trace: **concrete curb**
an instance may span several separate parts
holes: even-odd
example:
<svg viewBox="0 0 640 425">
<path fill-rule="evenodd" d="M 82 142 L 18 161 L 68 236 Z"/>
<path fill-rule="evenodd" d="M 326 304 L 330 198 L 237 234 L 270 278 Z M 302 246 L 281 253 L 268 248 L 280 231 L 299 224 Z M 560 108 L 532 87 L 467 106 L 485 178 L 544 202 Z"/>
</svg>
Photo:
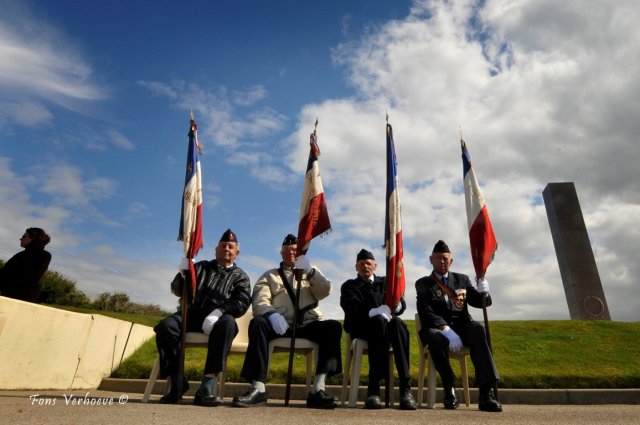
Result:
<svg viewBox="0 0 640 425">
<path fill-rule="evenodd" d="M 502 389 L 498 388 L 499 401 L 504 404 L 545 405 L 586 405 L 609 404 L 625 404 L 636 405 L 640 404 L 640 389 Z M 97 390 L 125 393 L 144 393 L 147 379 L 120 379 L 106 378 L 101 383 Z M 248 384 L 227 382 L 224 388 L 224 398 L 230 398 L 245 392 L 248 388 Z M 285 384 L 267 384 L 267 389 L 270 399 L 284 399 L 285 391 Z M 306 385 L 291 385 L 290 400 L 306 400 Z M 165 384 L 165 380 L 158 380 L 153 391 L 152 401 L 162 394 Z M 341 395 L 341 386 L 328 385 L 327 392 L 337 397 Z M 193 396 L 200 383 L 196 381 L 190 381 L 191 389 L 185 394 L 189 397 Z M 359 404 L 362 405 L 365 397 L 366 387 L 359 387 Z M 470 389 L 471 404 L 477 404 L 477 389 Z M 442 397 L 442 389 L 438 388 L 436 397 L 437 403 L 441 403 Z M 415 397 L 417 392 L 414 387 L 413 391 Z M 397 390 L 394 399 L 398 399 Z M 423 399 L 426 400 L 426 391 Z M 458 394 L 462 396 L 461 389 Z"/>
</svg>

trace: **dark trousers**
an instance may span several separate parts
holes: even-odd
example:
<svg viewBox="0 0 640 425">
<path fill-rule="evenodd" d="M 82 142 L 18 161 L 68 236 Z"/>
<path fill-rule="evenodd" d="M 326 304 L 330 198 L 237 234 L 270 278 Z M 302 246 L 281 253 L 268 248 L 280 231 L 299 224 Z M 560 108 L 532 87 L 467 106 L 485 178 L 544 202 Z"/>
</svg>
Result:
<svg viewBox="0 0 640 425">
<path fill-rule="evenodd" d="M 389 345 L 393 348 L 394 359 L 399 379 L 399 386 L 401 391 L 410 389 L 409 346 L 409 332 L 403 320 L 398 317 L 393 317 L 388 323 L 382 316 L 375 316 L 367 321 L 366 326 L 357 327 L 351 331 L 351 337 L 363 339 L 368 342 L 369 372 L 369 387 L 368 392 L 372 394 L 379 394 L 380 381 L 387 378 L 389 374 L 388 359 Z"/>
<path fill-rule="evenodd" d="M 487 341 L 484 326 L 478 322 L 473 321 L 462 326 L 450 326 L 459 336 L 464 346 L 469 348 L 471 360 L 474 366 L 476 382 L 479 387 L 491 386 L 500 379 L 491 354 Z M 427 345 L 435 366 L 441 378 L 442 382 L 444 388 L 453 388 L 456 378 L 449 361 L 449 341 L 439 329 L 421 329 L 420 336 L 423 344 Z"/>
<path fill-rule="evenodd" d="M 177 376 L 178 372 L 179 356 L 182 328 L 182 313 L 174 313 L 164 319 L 153 328 L 156 333 L 156 343 L 160 359 L 160 378 L 165 378 L 169 376 Z M 234 317 L 224 313 L 215 324 L 209 336 L 207 356 L 205 365 L 204 374 L 218 373 L 224 370 L 227 357 L 234 339 L 238 332 L 238 327 Z M 187 332 L 202 332 L 202 323 L 204 319 L 201 315 L 188 313 Z"/>
<path fill-rule="evenodd" d="M 339 321 L 333 320 L 324 320 L 322 321 L 315 321 L 297 329 L 296 338 L 304 338 L 319 344 L 319 350 L 316 368 L 316 374 L 326 373 L 328 377 L 342 372 L 341 357 L 341 347 L 342 327 Z M 290 327 L 284 335 L 276 334 L 267 318 L 261 315 L 253 318 L 249 325 L 249 342 L 241 374 L 243 378 L 249 382 L 255 381 L 266 382 L 268 370 L 268 343 L 275 338 L 292 336 Z"/>
</svg>

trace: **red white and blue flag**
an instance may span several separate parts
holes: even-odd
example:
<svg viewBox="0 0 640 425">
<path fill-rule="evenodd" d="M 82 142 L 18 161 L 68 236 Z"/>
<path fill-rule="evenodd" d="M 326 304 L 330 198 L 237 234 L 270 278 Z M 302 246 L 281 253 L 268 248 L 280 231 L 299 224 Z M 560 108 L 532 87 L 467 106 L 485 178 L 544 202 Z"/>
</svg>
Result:
<svg viewBox="0 0 640 425">
<path fill-rule="evenodd" d="M 470 242 L 471 254 L 477 278 L 484 278 L 488 266 L 492 261 L 498 245 L 489 216 L 488 209 L 481 191 L 474 171 L 472 167 L 469 153 L 465 142 L 461 139 L 462 158 L 463 166 L 463 179 L 465 191 L 465 198 Z"/>
<path fill-rule="evenodd" d="M 191 116 L 186 168 L 185 183 L 183 195 L 179 234 L 178 239 L 184 241 L 184 250 L 185 258 L 192 259 L 194 258 L 203 245 L 202 232 L 202 192 L 201 169 L 199 154 L 201 153 L 197 133 L 197 125 L 192 112 Z M 193 262 L 190 261 L 191 267 L 191 284 L 192 294 L 195 295 L 196 283 Z"/>
<path fill-rule="evenodd" d="M 319 167 L 318 159 L 320 152 L 317 142 L 317 137 L 315 129 L 310 138 L 310 149 L 302 196 L 297 244 L 297 255 L 304 255 L 309 248 L 311 240 L 317 236 L 328 232 L 331 228 Z"/>
<path fill-rule="evenodd" d="M 405 291 L 405 276 L 403 262 L 403 247 L 402 234 L 401 211 L 398 186 L 397 171 L 397 165 L 393 135 L 392 126 L 387 123 L 386 128 L 387 150 L 387 178 L 386 201 L 385 228 L 386 268 L 386 276 L 387 284 L 385 298 L 385 304 L 389 306 L 392 311 L 396 308 Z"/>
</svg>

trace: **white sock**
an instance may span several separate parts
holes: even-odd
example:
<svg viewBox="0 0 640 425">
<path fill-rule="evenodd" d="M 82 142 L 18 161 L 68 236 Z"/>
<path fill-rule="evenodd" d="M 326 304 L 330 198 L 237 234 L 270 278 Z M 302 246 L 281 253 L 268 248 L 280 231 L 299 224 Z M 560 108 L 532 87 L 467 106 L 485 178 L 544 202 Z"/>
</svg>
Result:
<svg viewBox="0 0 640 425">
<path fill-rule="evenodd" d="M 252 380 L 251 386 L 253 389 L 257 389 L 260 393 L 262 393 L 266 392 L 265 384 L 263 382 L 254 380 L 253 382 Z"/>
<path fill-rule="evenodd" d="M 310 390 L 314 393 L 320 391 L 324 391 L 325 387 L 326 373 L 323 373 L 315 375 L 312 390 Z"/>
</svg>

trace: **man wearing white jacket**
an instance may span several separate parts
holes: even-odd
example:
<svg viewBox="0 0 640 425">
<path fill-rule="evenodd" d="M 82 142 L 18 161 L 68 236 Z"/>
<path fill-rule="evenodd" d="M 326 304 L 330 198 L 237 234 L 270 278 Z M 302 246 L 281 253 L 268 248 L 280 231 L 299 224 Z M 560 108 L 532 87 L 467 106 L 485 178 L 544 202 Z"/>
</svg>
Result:
<svg viewBox="0 0 640 425">
<path fill-rule="evenodd" d="M 266 404 L 268 398 L 265 388 L 268 363 L 268 344 L 272 339 L 291 336 L 294 314 L 294 299 L 298 283 L 294 276 L 294 268 L 303 270 L 301 280 L 297 337 L 308 339 L 319 344 L 319 350 L 313 387 L 307 397 L 307 406 L 313 408 L 335 408 L 337 404 L 335 398 L 325 392 L 325 378 L 341 372 L 341 346 L 342 328 L 340 322 L 333 320 L 323 320 L 323 315 L 317 304 L 331 293 L 331 284 L 317 267 L 313 267 L 306 256 L 296 257 L 297 249 L 297 241 L 295 235 L 289 234 L 284 239 L 281 250 L 282 261 L 279 268 L 270 269 L 257 279 L 252 295 L 253 318 L 249 326 L 249 344 L 242 369 L 241 376 L 251 383 L 251 387 L 246 393 L 234 398 L 233 405 L 237 407 L 247 407 Z"/>
</svg>

